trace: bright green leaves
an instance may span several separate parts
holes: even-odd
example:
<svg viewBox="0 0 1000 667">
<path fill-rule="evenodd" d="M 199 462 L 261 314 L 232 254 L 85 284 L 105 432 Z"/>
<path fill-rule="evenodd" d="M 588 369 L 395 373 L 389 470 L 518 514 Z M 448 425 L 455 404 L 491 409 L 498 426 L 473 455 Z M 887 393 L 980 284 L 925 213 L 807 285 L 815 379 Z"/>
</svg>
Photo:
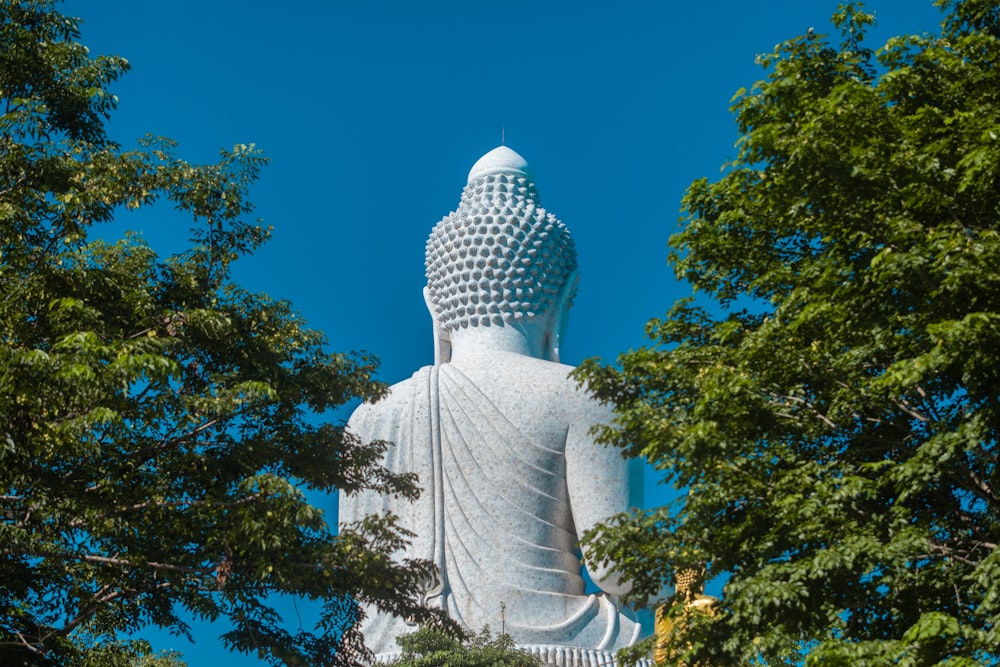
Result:
<svg viewBox="0 0 1000 667">
<path fill-rule="evenodd" d="M 177 156 L 174 142 L 149 136 L 130 152 L 107 140 L 102 121 L 117 103 L 107 86 L 128 68 L 124 58 L 93 56 L 77 40 L 76 20 L 60 15 L 47 0 L 0 2 L 0 362 L 0 607 L 0 664 L 53 665 L 179 664 L 171 657 L 146 656 L 150 647 L 120 639 L 152 623 L 185 634 L 184 615 L 229 621 L 228 644 L 237 651 L 255 650 L 269 664 L 356 665 L 369 661 L 356 628 L 358 600 L 422 621 L 440 624 L 440 615 L 418 606 L 421 585 L 431 576 L 429 563 L 393 561 L 389 556 L 407 536 L 390 516 L 338 536 L 309 492 L 374 490 L 412 498 L 417 492 L 413 476 L 394 474 L 380 466 L 385 443 L 360 443 L 324 414 L 353 400 L 378 398 L 386 389 L 374 379 L 375 361 L 369 356 L 328 352 L 324 334 L 308 328 L 289 303 L 246 291 L 231 282 L 232 263 L 266 243 L 270 229 L 249 218 L 254 208 L 247 195 L 266 161 L 253 145 L 238 145 L 211 164 L 192 164 Z M 157 204 L 172 206 L 188 219 L 190 247 L 172 257 L 160 257 L 136 235 L 112 244 L 90 238 L 96 225 L 123 209 Z M 325 608 L 316 627 L 289 633 L 272 607 L 275 595 L 322 599 Z"/>
<path fill-rule="evenodd" d="M 100 145 L 105 139 L 102 122 L 117 105 L 117 99 L 106 90 L 107 86 L 129 69 L 125 58 L 110 56 L 91 58 L 86 47 L 76 41 L 79 37 L 78 20 L 53 12 L 53 2 L 46 0 L 17 0 L 4 3 L 0 15 L 0 86 L 9 110 L 0 118 L 0 134 L 17 139 L 37 139 L 61 132 L 72 139 Z"/>
<path fill-rule="evenodd" d="M 409 635 L 402 637 L 398 640 L 402 649 L 402 656 L 390 663 L 390 667 L 438 667 L 445 665 L 452 667 L 535 667 L 541 664 L 539 658 L 516 648 L 510 636 L 505 634 L 495 636 L 486 628 L 465 638 L 456 638 L 434 628 L 424 627 Z"/>
<path fill-rule="evenodd" d="M 719 620 L 686 630 L 687 664 L 992 664 L 998 660 L 997 546 L 1000 541 L 1000 403 L 1000 164 L 997 141 L 1000 118 L 1000 13 L 992 1 L 942 2 L 948 10 L 941 34 L 893 38 L 877 53 L 865 48 L 862 36 L 872 17 L 848 4 L 833 17 L 842 43 L 812 33 L 784 43 L 760 60 L 769 77 L 733 98 L 739 132 L 738 156 L 717 183 L 698 179 L 684 195 L 685 225 L 671 240 L 674 269 L 716 307 L 710 311 L 683 301 L 646 328 L 655 346 L 623 354 L 615 367 L 589 361 L 579 370 L 597 396 L 616 405 L 616 424 L 600 433 L 603 440 L 646 458 L 685 494 L 672 506 L 613 521 L 593 534 L 592 551 L 636 579 L 636 596 L 652 594 L 680 568 L 708 561 L 710 572 L 727 578 Z"/>
</svg>

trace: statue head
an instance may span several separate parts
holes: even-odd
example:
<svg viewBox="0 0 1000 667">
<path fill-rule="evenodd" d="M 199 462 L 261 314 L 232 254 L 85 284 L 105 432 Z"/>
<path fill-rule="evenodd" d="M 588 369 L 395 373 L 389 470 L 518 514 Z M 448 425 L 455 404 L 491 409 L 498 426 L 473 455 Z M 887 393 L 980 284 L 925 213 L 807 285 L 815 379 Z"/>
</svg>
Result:
<svg viewBox="0 0 1000 667">
<path fill-rule="evenodd" d="M 566 226 L 543 208 L 528 165 L 521 156 L 509 148 L 501 146 L 482 157 L 472 168 L 457 210 L 444 217 L 433 229 L 426 245 L 427 302 L 436 324 L 438 343 L 449 340 L 452 332 L 472 328 L 511 327 L 525 331 L 541 327 L 549 338 L 548 346 L 557 351 L 576 286 L 577 262 L 574 243 Z M 448 357 L 439 350 L 439 361 Z"/>
</svg>

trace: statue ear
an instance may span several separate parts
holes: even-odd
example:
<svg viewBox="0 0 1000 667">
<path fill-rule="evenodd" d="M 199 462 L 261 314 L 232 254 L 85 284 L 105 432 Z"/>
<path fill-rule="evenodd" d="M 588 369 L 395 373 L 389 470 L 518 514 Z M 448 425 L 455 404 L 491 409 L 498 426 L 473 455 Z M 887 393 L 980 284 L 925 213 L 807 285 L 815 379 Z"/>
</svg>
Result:
<svg viewBox="0 0 1000 667">
<path fill-rule="evenodd" d="M 451 345 L 450 334 L 441 324 L 438 312 L 431 299 L 429 287 L 425 286 L 423 290 L 424 301 L 432 320 L 432 330 L 434 342 L 434 364 L 438 365 L 449 362 L 451 357 Z"/>
<path fill-rule="evenodd" d="M 568 324 L 569 310 L 572 300 L 575 295 L 579 276 L 578 271 L 574 270 L 567 278 L 559 292 L 551 314 L 548 330 L 545 335 L 545 359 L 555 362 L 560 362 L 560 347 Z"/>
</svg>

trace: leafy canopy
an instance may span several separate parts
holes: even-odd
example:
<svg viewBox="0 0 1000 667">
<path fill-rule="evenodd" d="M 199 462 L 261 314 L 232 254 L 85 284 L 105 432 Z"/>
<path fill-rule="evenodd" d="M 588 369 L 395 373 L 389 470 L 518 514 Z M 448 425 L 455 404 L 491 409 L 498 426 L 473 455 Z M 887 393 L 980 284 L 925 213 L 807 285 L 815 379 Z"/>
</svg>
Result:
<svg viewBox="0 0 1000 667">
<path fill-rule="evenodd" d="M 682 301 L 647 327 L 653 345 L 621 355 L 617 367 L 590 360 L 579 372 L 597 394 L 617 407 L 616 424 L 603 432 L 603 440 L 649 459 L 683 495 L 672 505 L 617 519 L 590 536 L 598 557 L 617 562 L 637 583 L 635 596 L 652 595 L 679 570 L 709 563 L 711 574 L 726 578 L 721 611 L 713 623 L 692 624 L 673 638 L 685 664 L 948 665 L 1000 664 L 1000 447 L 1000 7 L 992 0 L 938 0 L 944 18 L 938 34 L 899 36 L 873 52 L 862 40 L 873 17 L 856 4 L 842 6 L 833 17 L 840 44 L 811 31 L 758 58 L 768 77 L 733 99 L 740 136 L 737 156 L 716 183 L 698 179 L 685 193 L 683 229 L 671 238 L 671 262 L 704 298 Z"/>
<path fill-rule="evenodd" d="M 267 664 L 360 665 L 367 655 L 352 624 L 360 613 L 355 600 L 426 621 L 434 620 L 415 603 L 420 582 L 429 575 L 429 564 L 392 562 L 388 556 L 407 536 L 388 518 L 370 520 L 334 535 L 321 510 L 309 503 L 305 491 L 372 490 L 413 497 L 414 479 L 393 474 L 379 466 L 383 444 L 361 444 L 323 414 L 354 399 L 376 399 L 385 389 L 372 379 L 375 361 L 366 355 L 329 353 L 322 333 L 308 329 L 288 303 L 248 292 L 230 281 L 233 263 L 265 243 L 270 230 L 246 219 L 254 209 L 246 194 L 266 161 L 253 146 L 237 146 L 214 164 L 188 164 L 168 139 L 147 138 L 130 151 L 109 140 L 103 124 L 118 102 L 108 88 L 129 66 L 120 56 L 92 56 L 79 41 L 78 20 L 59 14 L 50 0 L 11 0 L 0 4 L 0 608 L 0 665 L 118 665 L 149 652 L 145 643 L 118 640 L 151 624 L 187 633 L 182 616 L 228 620 L 224 641 L 234 650 L 258 653 Z M 148 207 L 163 199 L 191 220 L 190 247 L 163 259 L 136 236 L 112 244 L 93 237 L 121 209 Z M 315 629 L 291 630 L 281 622 L 271 602 L 279 594 L 322 600 L 324 609 Z M 142 665 L 175 659 L 151 656 Z"/>
<path fill-rule="evenodd" d="M 389 667 L 542 667 L 539 658 L 516 647 L 510 635 L 504 633 L 494 636 L 488 627 L 464 637 L 457 637 L 433 627 L 423 627 L 412 633 L 396 638 L 402 649 L 401 656 L 389 663 Z"/>
</svg>

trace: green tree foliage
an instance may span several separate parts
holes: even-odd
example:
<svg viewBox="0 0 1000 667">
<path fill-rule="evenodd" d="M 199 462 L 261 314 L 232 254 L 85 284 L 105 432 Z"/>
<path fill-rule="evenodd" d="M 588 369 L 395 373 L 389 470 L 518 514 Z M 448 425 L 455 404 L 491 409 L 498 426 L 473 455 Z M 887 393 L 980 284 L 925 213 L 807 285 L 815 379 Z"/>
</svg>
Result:
<svg viewBox="0 0 1000 667">
<path fill-rule="evenodd" d="M 146 642 L 139 640 L 128 640 L 115 643 L 105 643 L 88 651 L 80 657 L 79 667 L 188 667 L 187 663 L 183 661 L 181 654 L 175 651 L 163 651 L 154 653 Z"/>
<path fill-rule="evenodd" d="M 852 4 L 833 15 L 840 39 L 810 33 L 782 44 L 759 60 L 768 77 L 733 98 L 740 138 L 737 155 L 718 182 L 696 181 L 684 196 L 685 222 L 671 242 L 675 270 L 707 298 L 681 302 L 647 326 L 653 345 L 621 355 L 617 367 L 589 361 L 580 373 L 601 398 L 617 405 L 617 422 L 602 438 L 648 459 L 685 493 L 674 505 L 611 521 L 592 544 L 602 558 L 618 561 L 637 582 L 636 596 L 652 594 L 678 570 L 708 562 L 713 575 L 726 577 L 721 613 L 714 622 L 691 625 L 675 639 L 689 664 L 965 665 L 1000 664 L 1000 475 L 997 464 L 1000 421 L 1000 32 L 1000 9 L 994 0 L 939 0 L 944 19 L 938 34 L 896 37 L 874 52 L 862 40 L 873 17 Z"/>
<path fill-rule="evenodd" d="M 180 654 L 175 651 L 165 651 L 154 654 L 148 654 L 141 657 L 135 665 L 135 667 L 187 667 L 187 665 L 182 659 Z"/>
<path fill-rule="evenodd" d="M 415 632 L 397 639 L 402 649 L 402 655 L 390 663 L 388 667 L 541 667 L 541 662 L 537 657 L 516 648 L 510 635 L 504 634 L 493 636 L 488 627 L 465 638 L 459 638 L 438 628 L 423 627 Z"/>
<path fill-rule="evenodd" d="M 9 0 L 0 4 L 0 604 L 0 665 L 122 665 L 148 651 L 141 642 L 123 643 L 116 638 L 151 624 L 186 633 L 183 617 L 227 620 L 224 640 L 233 650 L 258 653 L 268 664 L 360 664 L 367 656 L 351 623 L 359 613 L 354 599 L 430 622 L 434 619 L 413 602 L 431 567 L 424 563 L 394 563 L 386 556 L 407 537 L 390 518 L 368 521 L 336 535 L 304 492 L 369 489 L 413 497 L 414 479 L 392 474 L 378 465 L 384 445 L 359 443 L 322 414 L 356 398 L 377 398 L 385 388 L 373 380 L 374 360 L 364 355 L 328 353 L 321 333 L 308 329 L 287 303 L 243 290 L 229 279 L 233 262 L 259 248 L 270 232 L 247 219 L 253 208 L 245 196 L 265 161 L 252 146 L 238 146 L 212 165 L 189 164 L 166 139 L 148 139 L 129 152 L 107 138 L 103 124 L 117 102 L 107 87 L 129 68 L 121 57 L 92 56 L 78 40 L 78 21 L 59 14 L 49 0 Z M 95 239 L 95 229 L 121 209 L 147 206 L 167 201 L 192 221 L 190 248 L 163 259 L 135 236 L 113 244 Z M 282 624 L 271 603 L 281 593 L 321 600 L 324 608 L 315 628 L 290 630 Z"/>
</svg>

